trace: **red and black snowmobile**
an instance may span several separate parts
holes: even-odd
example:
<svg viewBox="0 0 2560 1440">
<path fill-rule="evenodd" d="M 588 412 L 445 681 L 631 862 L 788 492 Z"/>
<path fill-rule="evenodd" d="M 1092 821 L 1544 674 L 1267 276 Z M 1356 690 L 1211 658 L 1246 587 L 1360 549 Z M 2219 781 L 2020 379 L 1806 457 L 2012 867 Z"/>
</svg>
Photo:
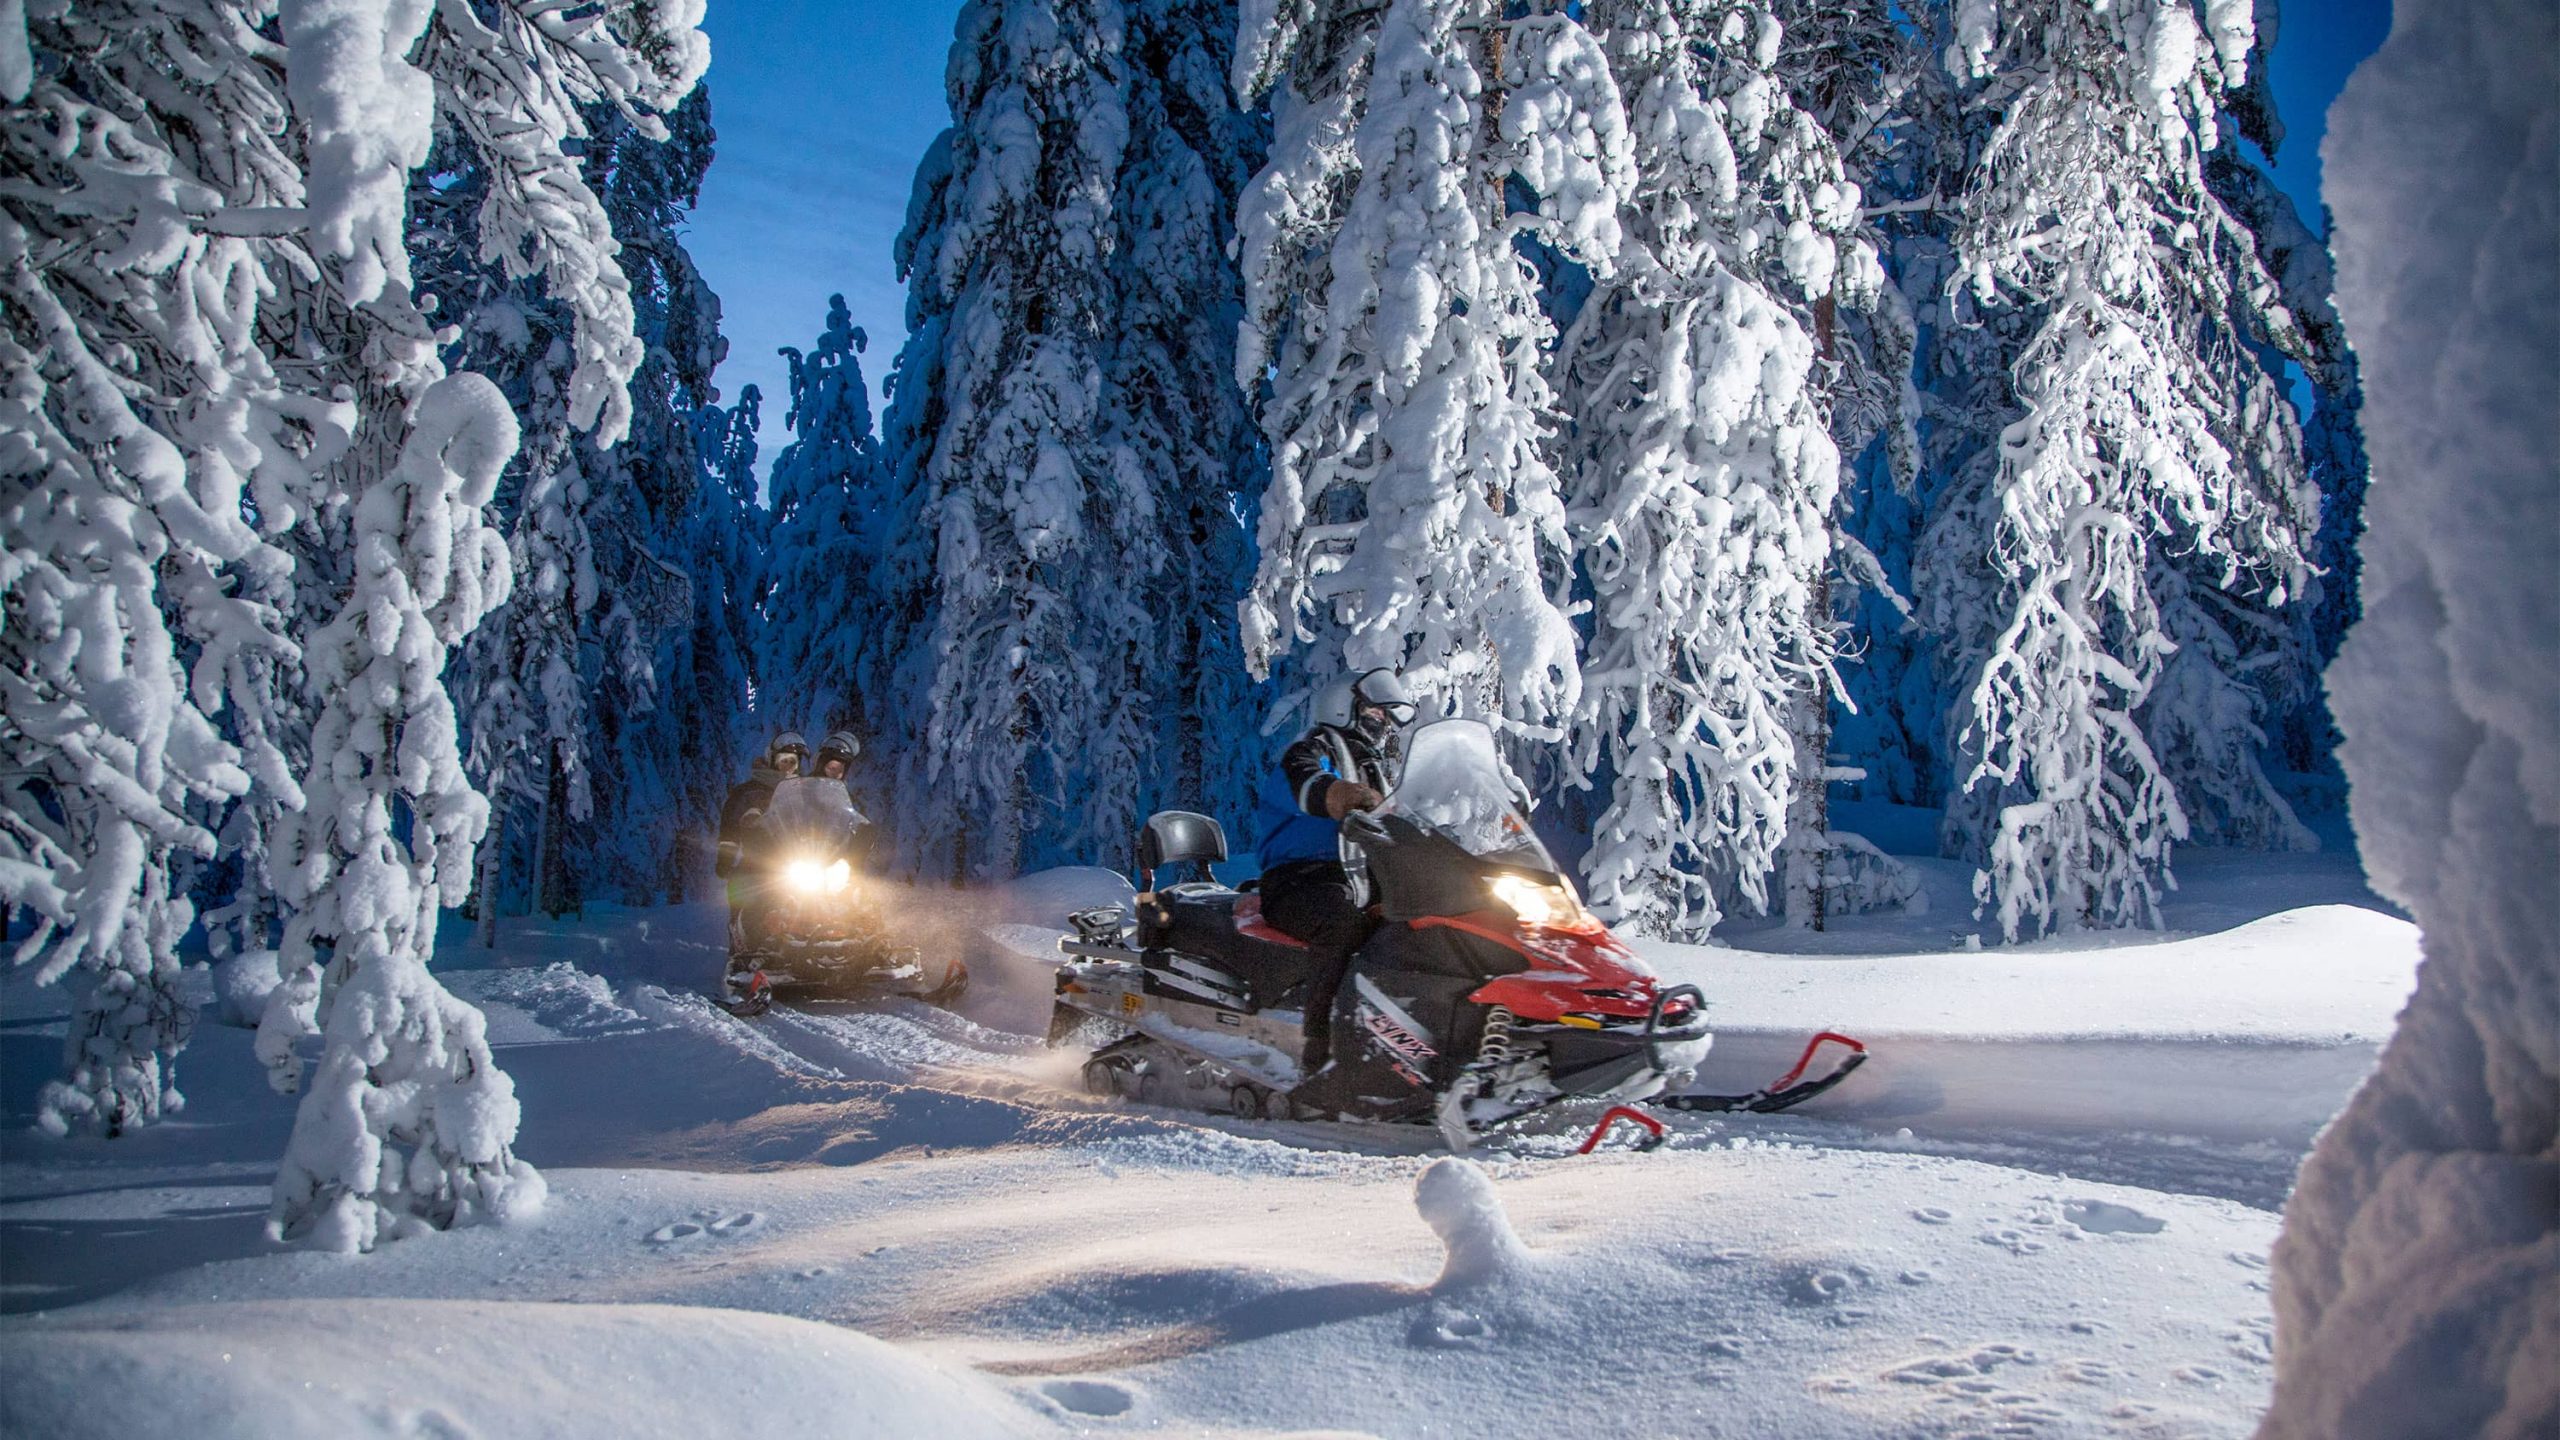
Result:
<svg viewBox="0 0 2560 1440">
<path fill-rule="evenodd" d="M 1631 1106 L 1639 1100 L 1686 1109 L 1782 1110 L 1838 1083 L 1865 1058 L 1855 1041 L 1832 1071 L 1744 1096 L 1665 1095 L 1688 1084 L 1712 1042 L 1703 997 L 1694 985 L 1665 985 L 1587 909 L 1523 816 L 1489 730 L 1475 721 L 1447 720 L 1414 731 L 1394 793 L 1377 809 L 1343 821 L 1344 858 L 1382 923 L 1357 954 L 1333 1010 L 1334 1063 L 1310 1079 L 1299 1072 L 1302 1012 L 1313 952 L 1262 920 L 1258 898 L 1206 880 L 1206 866 L 1227 857 L 1223 833 L 1212 818 L 1181 811 L 1152 816 L 1140 840 L 1141 890 L 1131 917 L 1117 907 L 1080 912 L 1062 941 L 1051 1042 L 1060 1042 L 1098 1016 L 1124 1030 L 1085 1064 L 1088 1090 L 1274 1118 L 1341 1117 L 1435 1123 L 1452 1148 L 1566 1101 L 1613 1105 L 1602 1126 L 1624 1117 L 1659 1136 L 1660 1126 Z M 1197 863 L 1204 879 L 1160 886 L 1157 871 Z"/>
</svg>

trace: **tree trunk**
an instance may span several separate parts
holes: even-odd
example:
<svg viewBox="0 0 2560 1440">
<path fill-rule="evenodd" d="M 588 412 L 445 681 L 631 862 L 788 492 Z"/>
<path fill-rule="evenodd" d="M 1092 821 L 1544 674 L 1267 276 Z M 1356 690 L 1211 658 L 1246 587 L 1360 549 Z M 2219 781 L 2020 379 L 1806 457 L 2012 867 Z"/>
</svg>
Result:
<svg viewBox="0 0 2560 1440">
<path fill-rule="evenodd" d="M 482 949 L 495 949 L 497 934 L 498 893 L 501 887 L 505 808 L 502 800 L 492 805 L 490 819 L 479 856 L 475 922 L 475 943 Z"/>
</svg>

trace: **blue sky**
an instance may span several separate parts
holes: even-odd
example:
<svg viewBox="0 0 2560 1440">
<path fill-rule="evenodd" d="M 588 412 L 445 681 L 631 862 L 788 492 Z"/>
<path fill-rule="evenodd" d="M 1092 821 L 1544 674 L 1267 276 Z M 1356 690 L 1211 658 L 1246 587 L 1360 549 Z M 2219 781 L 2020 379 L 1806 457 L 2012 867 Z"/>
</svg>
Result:
<svg viewBox="0 0 2560 1440">
<path fill-rule="evenodd" d="M 776 347 L 810 345 L 822 323 L 829 293 L 841 293 L 872 341 L 863 363 L 875 395 L 902 338 L 904 290 L 895 277 L 891 246 L 903 222 L 914 166 L 949 117 L 942 79 L 960 0 L 712 0 L 706 25 L 714 47 L 709 82 L 719 143 L 687 244 L 723 302 L 730 357 L 716 378 L 727 401 L 750 382 L 764 390 L 763 461 L 785 443 L 786 369 Z M 2298 0 L 2282 23 L 2270 70 L 2289 133 L 2276 158 L 2275 175 L 2318 228 L 2318 144 L 2325 111 L 2355 65 L 2379 46 L 2389 28 L 2390 0 Z"/>
</svg>

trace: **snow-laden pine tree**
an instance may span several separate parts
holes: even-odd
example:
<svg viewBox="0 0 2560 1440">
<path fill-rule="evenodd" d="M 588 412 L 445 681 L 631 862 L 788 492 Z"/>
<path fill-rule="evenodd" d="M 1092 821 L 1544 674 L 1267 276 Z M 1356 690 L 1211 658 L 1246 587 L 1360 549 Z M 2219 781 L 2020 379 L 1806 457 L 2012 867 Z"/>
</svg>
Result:
<svg viewBox="0 0 2560 1440">
<path fill-rule="evenodd" d="M 928 575 L 904 549 L 882 569 L 897 649 L 876 661 L 879 699 L 919 734 L 905 750 L 900 835 L 911 857 L 936 873 L 1007 875 L 1029 861 L 1120 848 L 1132 828 L 1141 772 L 1153 765 L 1139 666 L 1154 632 L 1145 603 L 1163 548 L 1154 494 L 1103 411 L 1104 367 L 1114 340 L 1108 303 L 1115 247 L 1114 190 L 1129 140 L 1124 63 L 1125 16 L 1118 0 L 978 0 L 961 12 L 948 72 L 953 125 L 923 163 L 898 258 L 910 282 L 910 338 L 896 374 L 890 430 L 904 460 L 886 509 L 893 535 L 920 525 L 933 543 Z"/>
<path fill-rule="evenodd" d="M 2155 921 L 2171 843 L 2189 833 L 2189 815 L 2148 736 L 2167 722 L 2196 733 L 2228 716 L 2227 672 L 2157 690 L 2182 640 L 2200 650 L 2198 580 L 2237 607 L 2279 608 L 2301 589 L 2317 510 L 2279 388 L 2249 353 L 2244 321 L 2283 326 L 2247 233 L 2209 191 L 2202 166 L 2217 137 L 2217 99 L 2243 82 L 2253 33 L 2245 0 L 2211 0 L 2201 24 L 2191 0 L 2130 0 L 2102 10 L 2070 0 L 1969 1 L 1958 7 L 1948 62 L 1973 78 L 1975 103 L 1999 118 L 1971 172 L 1956 249 L 1976 305 L 2027 312 L 2035 329 L 2009 368 L 2017 408 L 1994 456 L 1973 467 L 1931 519 L 1920 589 L 1965 678 L 1954 729 L 1965 769 L 1953 818 L 1981 857 L 1975 895 L 2005 934 Z M 2184 664 L 2219 668 L 2216 656 L 2190 653 Z"/>
<path fill-rule="evenodd" d="M 860 362 L 868 337 L 854 327 L 842 295 L 832 295 L 823 332 L 806 352 L 787 347 L 790 391 L 786 423 L 794 437 L 774 459 L 769 479 L 770 514 L 757 665 L 759 708 L 776 727 L 803 730 L 814 745 L 822 732 L 850 727 L 863 737 L 867 750 L 878 751 L 881 727 L 870 713 L 856 671 L 870 616 L 873 559 L 881 544 L 868 518 L 889 485 L 886 464 L 874 431 L 871 405 Z"/>
<path fill-rule="evenodd" d="M 1821 784 L 1822 744 L 1802 744 L 1795 728 L 1829 704 L 1833 639 L 1824 586 L 1840 467 L 1816 377 L 1817 340 L 1807 325 L 1816 302 L 1872 300 L 1882 284 L 1872 248 L 1857 237 L 1861 192 L 1845 179 L 1828 135 L 1791 100 L 1776 71 L 1784 27 L 1760 4 L 1624 0 L 1591 8 L 1626 100 L 1635 176 L 1614 275 L 1603 275 L 1566 338 L 1570 523 L 1593 595 L 1583 700 L 1574 733 L 1577 768 L 1611 777 L 1612 792 L 1582 864 L 1595 905 L 1644 934 L 1698 937 L 1718 918 L 1720 898 L 1763 911 L 1799 791 Z"/>
<path fill-rule="evenodd" d="M 618 440 L 629 418 L 623 387 L 641 352 L 602 212 L 566 150 L 581 102 L 608 102 L 649 135 L 708 64 L 697 4 L 633 4 L 572 12 L 544 3 L 387 9 L 355 0 L 301 0 L 279 17 L 286 86 L 307 154 L 304 222 L 330 288 L 354 319 L 314 342 L 349 344 L 368 361 L 355 445 L 324 475 L 322 505 L 343 515 L 348 587 L 303 654 L 312 699 L 308 804 L 276 864 L 293 915 L 257 1047 L 281 1089 L 301 1086 L 295 1041 L 317 1027 L 324 1049 L 276 1180 L 271 1233 L 324 1248 L 358 1250 L 418 1228 L 505 1217 L 539 1204 L 541 1178 L 510 1153 L 517 1115 L 511 1085 L 492 1060 L 479 1013 L 444 990 L 425 969 L 439 907 L 463 899 L 488 808 L 462 770 L 454 708 L 441 679 L 449 653 L 508 590 L 509 559 L 484 510 L 518 439 L 507 397 L 482 376 L 446 376 L 412 286 L 405 199 L 409 172 L 428 159 L 438 109 L 471 111 L 462 126 L 493 178 L 479 218 L 484 256 L 519 258 L 523 274 L 552 276 L 578 315 L 568 415 Z"/>
<path fill-rule="evenodd" d="M 1247 317 L 1237 357 L 1237 383 L 1263 395 L 1259 407 L 1272 470 L 1258 520 L 1259 567 L 1240 614 L 1247 666 L 1260 678 L 1292 647 L 1308 647 L 1294 669 L 1312 685 L 1346 671 L 1393 665 L 1443 704 L 1528 735 L 1555 736 L 1573 717 L 1583 685 L 1567 603 L 1570 546 L 1559 482 L 1547 452 L 1557 422 L 1545 369 L 1554 333 L 1520 237 L 1532 234 L 1558 254 L 1605 270 L 1618 242 L 1620 205 L 1633 179 L 1618 89 L 1590 33 L 1550 6 L 1514 19 L 1490 0 L 1394 0 L 1385 6 L 1342 2 L 1262 8 L 1241 33 L 1234 77 L 1241 97 L 1271 96 L 1273 148 L 1238 217 Z"/>
<path fill-rule="evenodd" d="M 1267 147 L 1267 124 L 1237 110 L 1227 80 L 1238 22 L 1234 0 L 1131 0 L 1124 43 L 1129 137 L 1116 187 L 1112 330 L 1117 339 L 1105 361 L 1105 415 L 1156 497 L 1161 568 L 1146 602 L 1157 627 L 1142 659 L 1140 701 L 1149 711 L 1151 759 L 1141 767 L 1142 812 L 1172 806 L 1240 819 L 1258 776 L 1262 748 L 1240 659 L 1235 607 L 1252 562 L 1240 511 L 1245 497 L 1260 492 L 1263 467 L 1258 433 L 1232 377 L 1242 286 L 1228 251 L 1238 201 Z"/>
<path fill-rule="evenodd" d="M 174 989 L 176 943 L 193 915 L 174 869 L 180 856 L 211 853 L 223 804 L 255 788 L 263 820 L 300 802 L 286 756 L 293 716 L 276 702 L 291 675 L 292 558 L 277 539 L 306 515 L 313 474 L 343 451 L 357 416 L 340 388 L 356 375 L 353 357 L 276 355 L 274 335 L 322 309 L 290 215 L 303 201 L 303 174 L 288 144 L 286 72 L 257 28 L 264 6 L 207 3 L 50 6 L 0 19 L 0 154 L 13 181 L 0 188 L 0 510 L 6 614 L 0 652 L 0 899 L 36 920 L 14 957 L 47 980 L 80 977 L 63 1079 L 47 1087 L 37 1111 L 44 1128 L 122 1131 L 179 1104 L 169 1067 L 188 1022 Z"/>
</svg>

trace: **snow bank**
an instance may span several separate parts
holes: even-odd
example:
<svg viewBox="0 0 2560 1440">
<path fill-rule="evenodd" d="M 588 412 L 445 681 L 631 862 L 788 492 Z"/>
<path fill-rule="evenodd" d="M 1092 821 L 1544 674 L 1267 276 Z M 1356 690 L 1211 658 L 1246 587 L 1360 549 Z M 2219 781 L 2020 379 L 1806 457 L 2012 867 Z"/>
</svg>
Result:
<svg viewBox="0 0 2560 1440">
<path fill-rule="evenodd" d="M 2262 1437 L 2560 1434 L 2560 999 L 2560 569 L 2551 552 L 2560 531 L 2560 428 L 2550 404 L 2560 353 L 2560 26 L 2547 0 L 2482 0 L 2472 4 L 2400 7 L 2389 43 L 2353 77 L 2331 115 L 2324 155 L 2336 225 L 2339 308 L 2364 368 L 2367 438 L 2373 461 L 2359 623 L 2329 675 L 2358 838 L 2377 888 L 2408 906 L 2423 932 L 2427 960 L 2403 1022 L 2376 1071 L 2307 1162 L 2277 1247 L 2278 1385 Z"/>
<path fill-rule="evenodd" d="M 1698 983 L 1708 994 L 1718 1030 L 1796 1030 L 1811 1020 L 1861 1034 L 2028 1038 L 2161 1038 L 2289 1043 L 2375 1043 L 2385 1038 L 2411 989 L 2418 962 L 2418 927 L 2379 912 L 2351 905 L 2318 905 L 2272 915 L 2221 933 L 2152 943 L 2084 947 L 2065 942 L 1976 952 L 1858 957 L 1773 956 L 1728 949 L 1639 942 L 1639 949 L 1668 980 Z"/>
<path fill-rule="evenodd" d="M 191 1440 L 344 1440 L 349 1437 L 721 1435 L 803 1437 L 822 1416 L 829 1434 L 998 1437 L 1058 1433 L 997 1387 L 851 1330 L 772 1315 L 670 1305 L 511 1304 L 422 1300 L 300 1300 L 49 1315 L 0 1330 L 0 1433 L 74 1440 L 166 1434 L 182 1419 Z"/>
</svg>

